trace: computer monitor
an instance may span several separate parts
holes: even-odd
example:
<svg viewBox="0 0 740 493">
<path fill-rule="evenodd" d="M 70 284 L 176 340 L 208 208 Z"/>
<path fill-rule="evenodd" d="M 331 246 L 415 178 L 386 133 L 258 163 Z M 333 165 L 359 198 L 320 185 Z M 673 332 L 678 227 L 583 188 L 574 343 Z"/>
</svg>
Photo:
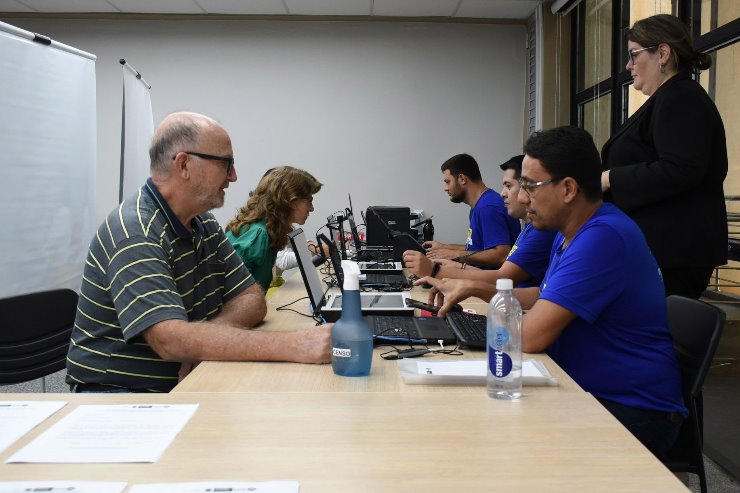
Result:
<svg viewBox="0 0 740 493">
<path fill-rule="evenodd" d="M 410 207 L 382 206 L 371 206 L 367 208 L 366 219 L 366 241 L 368 247 L 393 247 L 393 242 L 392 238 L 393 232 L 404 233 L 410 233 Z"/>
</svg>

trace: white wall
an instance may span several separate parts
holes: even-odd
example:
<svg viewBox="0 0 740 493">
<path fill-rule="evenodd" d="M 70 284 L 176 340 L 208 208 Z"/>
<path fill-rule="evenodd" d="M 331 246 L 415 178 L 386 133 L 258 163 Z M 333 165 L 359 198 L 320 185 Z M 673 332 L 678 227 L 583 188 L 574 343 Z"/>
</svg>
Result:
<svg viewBox="0 0 740 493">
<path fill-rule="evenodd" d="M 442 190 L 440 164 L 458 152 L 468 152 L 478 159 L 487 185 L 500 191 L 500 163 L 521 150 L 525 91 L 525 26 L 516 25 L 366 22 L 240 21 L 146 21 L 42 20 L 10 19 L 11 23 L 97 55 L 98 138 L 97 215 L 100 221 L 116 203 L 119 171 L 121 84 L 120 58 L 125 58 L 151 85 L 155 123 L 172 110 L 189 109 L 207 114 L 221 121 L 232 136 L 239 180 L 228 189 L 225 207 L 215 212 L 224 225 L 266 169 L 287 163 L 308 170 L 326 185 L 313 201 L 316 209 L 305 228 L 309 236 L 325 222 L 326 216 L 348 205 L 347 192 L 351 192 L 356 213 L 370 205 L 407 205 L 433 215 L 438 240 L 462 242 L 467 231 L 467 206 L 451 204 Z"/>
</svg>

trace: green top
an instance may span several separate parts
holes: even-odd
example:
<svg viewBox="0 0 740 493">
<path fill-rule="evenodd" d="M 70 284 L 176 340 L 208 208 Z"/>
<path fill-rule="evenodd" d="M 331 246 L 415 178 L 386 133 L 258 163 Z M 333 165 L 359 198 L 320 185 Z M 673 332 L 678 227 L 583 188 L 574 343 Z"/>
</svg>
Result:
<svg viewBox="0 0 740 493">
<path fill-rule="evenodd" d="M 235 236 L 229 231 L 225 232 L 227 238 L 243 261 L 247 268 L 254 278 L 261 286 L 266 294 L 272 280 L 272 268 L 276 259 L 277 251 L 270 249 L 270 239 L 264 221 L 259 221 L 248 225 L 242 226 L 239 231 L 239 235 Z"/>
</svg>

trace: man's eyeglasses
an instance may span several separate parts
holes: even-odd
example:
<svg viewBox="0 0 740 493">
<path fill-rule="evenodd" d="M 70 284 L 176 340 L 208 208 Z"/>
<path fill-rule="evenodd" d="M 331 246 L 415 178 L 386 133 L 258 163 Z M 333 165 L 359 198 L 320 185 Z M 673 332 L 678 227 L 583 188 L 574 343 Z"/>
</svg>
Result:
<svg viewBox="0 0 740 493">
<path fill-rule="evenodd" d="M 223 162 L 226 166 L 226 172 L 227 176 L 231 174 L 235 161 L 233 157 L 228 157 L 211 155 L 207 154 L 188 151 L 180 151 L 190 155 L 195 156 L 203 159 Z M 173 160 L 174 158 L 177 156 L 173 156 Z"/>
<path fill-rule="evenodd" d="M 536 182 L 526 181 L 520 178 L 518 182 L 521 189 L 524 190 L 527 196 L 531 196 L 532 192 L 541 187 L 550 184 L 558 182 L 562 180 L 562 178 L 553 178 L 545 180 Z"/>
<path fill-rule="evenodd" d="M 657 48 L 657 45 L 653 45 L 648 47 L 637 49 L 628 50 L 628 57 L 630 61 L 630 63 L 634 65 L 636 57 L 640 52 Z"/>
</svg>

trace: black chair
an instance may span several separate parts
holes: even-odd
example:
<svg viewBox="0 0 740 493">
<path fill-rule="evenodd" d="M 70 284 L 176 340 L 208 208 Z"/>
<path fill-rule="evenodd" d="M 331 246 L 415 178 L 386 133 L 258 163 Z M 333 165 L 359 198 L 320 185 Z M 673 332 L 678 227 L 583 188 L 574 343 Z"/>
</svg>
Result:
<svg viewBox="0 0 740 493">
<path fill-rule="evenodd" d="M 693 473 L 699 476 L 702 493 L 707 493 L 706 477 L 703 458 L 703 425 L 702 388 L 720 339 L 726 317 L 724 312 L 717 307 L 698 300 L 672 295 L 667 298 L 668 322 L 682 376 L 684 401 L 689 411 L 689 416 L 683 423 L 677 440 L 664 462 L 671 471 Z"/>
<path fill-rule="evenodd" d="M 67 351 L 76 313 L 78 294 L 70 289 L 59 289 L 0 299 L 0 384 L 13 384 L 42 378 L 42 388 L 45 393 L 45 381 L 43 377 L 65 368 Z"/>
</svg>

